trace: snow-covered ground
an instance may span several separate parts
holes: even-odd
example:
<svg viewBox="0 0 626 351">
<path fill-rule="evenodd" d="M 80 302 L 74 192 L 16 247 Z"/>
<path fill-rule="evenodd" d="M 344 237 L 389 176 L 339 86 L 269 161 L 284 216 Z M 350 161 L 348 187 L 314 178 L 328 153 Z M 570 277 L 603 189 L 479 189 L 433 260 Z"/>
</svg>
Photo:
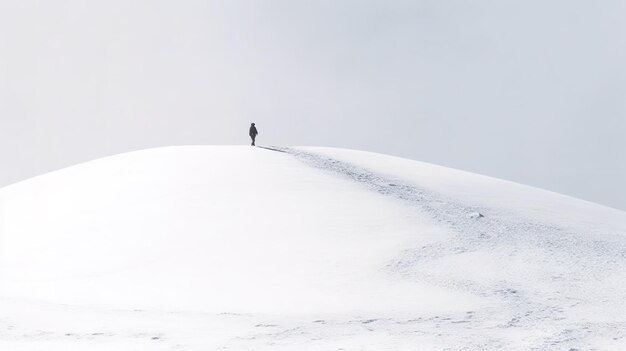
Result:
<svg viewBox="0 0 626 351">
<path fill-rule="evenodd" d="M 320 148 L 260 148 L 229 146 L 188 146 L 146 150 L 109 157 L 44 175 L 0 189 L 0 350 L 493 350 L 625 350 L 626 346 L 626 212 L 513 183 L 391 156 L 349 150 Z"/>
</svg>

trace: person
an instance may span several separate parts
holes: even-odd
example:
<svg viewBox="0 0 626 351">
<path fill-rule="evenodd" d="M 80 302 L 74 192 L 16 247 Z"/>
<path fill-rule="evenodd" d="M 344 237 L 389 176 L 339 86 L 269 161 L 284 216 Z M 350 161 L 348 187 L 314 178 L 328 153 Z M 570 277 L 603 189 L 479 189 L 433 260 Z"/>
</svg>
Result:
<svg viewBox="0 0 626 351">
<path fill-rule="evenodd" d="M 251 146 L 255 146 L 255 141 L 256 137 L 258 134 L 258 132 L 255 126 L 255 123 L 251 123 L 250 129 L 249 130 L 249 134 L 252 140 Z"/>
</svg>

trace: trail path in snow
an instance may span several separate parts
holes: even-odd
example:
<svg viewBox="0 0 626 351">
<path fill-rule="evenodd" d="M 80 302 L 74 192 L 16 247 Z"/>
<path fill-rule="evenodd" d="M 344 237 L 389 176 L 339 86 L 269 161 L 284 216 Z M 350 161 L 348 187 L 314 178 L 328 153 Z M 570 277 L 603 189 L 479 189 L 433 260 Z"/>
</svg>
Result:
<svg viewBox="0 0 626 351">
<path fill-rule="evenodd" d="M 573 232 L 548 224 L 493 208 L 480 207 L 437 194 L 401 179 L 392 178 L 352 164 L 294 148 L 275 148 L 291 155 L 308 165 L 358 183 L 372 191 L 395 198 L 425 214 L 435 222 L 448 228 L 453 234 L 452 240 L 444 240 L 432 245 L 409 249 L 383 269 L 393 274 L 498 300 L 497 304 L 482 311 L 471 311 L 471 318 L 464 321 L 473 332 L 467 336 L 465 347 L 499 348 L 505 345 L 510 349 L 514 348 L 511 340 L 493 338 L 493 329 L 523 329 L 533 340 L 522 340 L 537 350 L 590 350 L 589 340 L 600 338 L 626 346 L 626 321 L 622 318 L 597 320 L 604 311 L 610 311 L 613 305 L 626 302 L 625 292 L 620 281 L 610 284 L 603 283 L 611 277 L 623 277 L 626 270 L 626 242 L 623 237 L 608 241 L 597 235 Z M 498 258 L 499 267 L 476 267 L 485 270 L 504 270 L 505 274 L 488 279 L 477 279 L 455 272 L 453 257 L 478 257 L 482 252 Z M 527 269 L 538 269 L 537 274 L 529 277 L 519 275 L 519 265 Z M 445 267 L 447 262 L 452 262 L 451 267 Z"/>
</svg>

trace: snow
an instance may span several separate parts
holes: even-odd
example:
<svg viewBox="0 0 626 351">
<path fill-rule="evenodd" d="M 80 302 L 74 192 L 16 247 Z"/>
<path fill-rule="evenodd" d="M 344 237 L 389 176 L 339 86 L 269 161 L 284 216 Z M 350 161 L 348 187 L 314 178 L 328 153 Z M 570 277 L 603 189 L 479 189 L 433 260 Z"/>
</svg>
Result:
<svg viewBox="0 0 626 351">
<path fill-rule="evenodd" d="M 0 350 L 220 350 L 320 350 L 341 349 L 386 350 L 587 349 L 620 350 L 626 348 L 626 264 L 626 213 L 584 201 L 514 183 L 401 158 L 352 150 L 321 148 L 255 148 L 247 146 L 186 146 L 144 150 L 105 158 L 54 172 L 0 189 Z"/>
</svg>

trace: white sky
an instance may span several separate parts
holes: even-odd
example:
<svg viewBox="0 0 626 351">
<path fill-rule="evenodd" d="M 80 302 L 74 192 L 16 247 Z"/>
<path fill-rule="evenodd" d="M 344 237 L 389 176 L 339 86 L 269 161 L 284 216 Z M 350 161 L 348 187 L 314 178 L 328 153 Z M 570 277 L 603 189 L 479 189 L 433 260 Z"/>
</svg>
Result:
<svg viewBox="0 0 626 351">
<path fill-rule="evenodd" d="M 260 130 L 258 144 L 334 146 L 376 151 L 446 165 L 549 189 L 626 210 L 626 29 L 626 2 L 622 0 L 427 0 L 397 1 L 347 0 L 187 1 L 124 0 L 92 1 L 0 0 L 0 186 L 93 158 L 142 148 L 180 144 L 248 144 L 247 128 L 253 120 Z"/>
</svg>

